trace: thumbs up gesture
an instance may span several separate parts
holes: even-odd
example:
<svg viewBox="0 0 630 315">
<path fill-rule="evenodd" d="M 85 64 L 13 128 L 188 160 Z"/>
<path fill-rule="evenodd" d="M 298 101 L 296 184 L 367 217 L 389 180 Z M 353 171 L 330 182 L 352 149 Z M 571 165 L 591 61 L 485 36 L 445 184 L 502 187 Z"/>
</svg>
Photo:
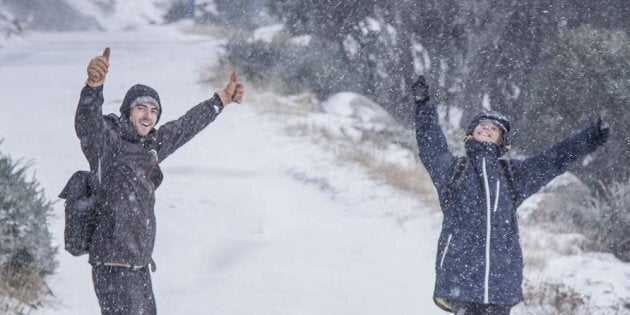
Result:
<svg viewBox="0 0 630 315">
<path fill-rule="evenodd" d="M 87 70 L 88 78 L 86 84 L 91 87 L 97 87 L 103 85 L 105 80 L 106 75 L 108 71 L 109 65 L 110 49 L 111 48 L 107 47 L 101 56 L 96 56 L 89 62 Z"/>
<path fill-rule="evenodd" d="M 232 73 L 228 82 L 226 88 L 221 91 L 217 92 L 224 106 L 229 104 L 233 102 L 240 103 L 242 100 L 245 91 L 244 86 L 239 80 L 239 79 L 235 72 Z"/>
</svg>

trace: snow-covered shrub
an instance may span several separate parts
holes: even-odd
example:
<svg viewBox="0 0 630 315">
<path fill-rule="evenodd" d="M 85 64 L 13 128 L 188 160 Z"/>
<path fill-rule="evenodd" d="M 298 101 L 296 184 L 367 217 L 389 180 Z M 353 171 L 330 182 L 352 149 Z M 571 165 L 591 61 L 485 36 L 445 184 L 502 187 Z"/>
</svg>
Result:
<svg viewBox="0 0 630 315">
<path fill-rule="evenodd" d="M 173 0 L 167 10 L 166 14 L 164 15 L 164 19 L 166 23 L 177 21 L 186 18 L 190 18 L 196 14 L 197 8 L 192 1 L 188 0 Z M 203 5 L 201 13 L 206 14 Z"/>
<path fill-rule="evenodd" d="M 21 34 L 23 29 L 21 25 L 14 17 L 11 13 L 4 9 L 0 7 L 0 37 L 8 37 Z"/>
<path fill-rule="evenodd" d="M 611 135 L 606 145 L 598 150 L 589 160 L 573 170 L 578 176 L 592 188 L 596 187 L 596 182 L 602 179 L 607 186 L 614 181 L 626 181 L 630 176 L 630 164 L 622 162 L 629 160 L 628 140 L 630 136 L 630 128 L 627 128 L 630 115 L 626 107 L 630 99 L 630 83 L 627 79 L 630 75 L 630 35 L 623 29 L 598 28 L 589 25 L 574 29 L 570 28 L 559 34 L 559 39 L 550 46 L 549 58 L 541 66 L 540 71 L 535 71 L 533 77 L 539 84 L 533 87 L 531 93 L 532 97 L 523 120 L 523 132 L 515 134 L 514 141 L 519 144 L 519 148 L 535 152 L 596 121 L 600 116 L 611 125 Z"/>
<path fill-rule="evenodd" d="M 418 160 L 414 134 L 394 119 L 380 106 L 365 96 L 353 93 L 344 92 L 333 95 L 322 103 L 310 93 L 304 93 L 287 97 L 279 97 L 271 93 L 265 95 L 255 107 L 274 117 L 274 120 L 285 121 L 283 128 L 288 135 L 315 143 L 334 156 L 334 163 L 353 168 L 357 167 L 366 171 L 366 175 L 383 185 L 394 188 L 399 192 L 417 197 L 433 209 L 439 209 L 437 195 L 428 175 Z M 327 179 L 325 175 L 313 175 L 293 170 L 289 173 L 297 180 L 316 186 L 323 190 L 336 194 L 340 190 L 347 189 L 346 183 L 340 187 Z M 418 215 L 418 212 L 383 207 L 385 215 L 393 217 L 402 222 Z"/>
<path fill-rule="evenodd" d="M 576 232 L 581 233 L 586 228 L 583 215 L 584 207 L 588 201 L 588 197 L 591 193 L 588 187 L 578 178 L 572 173 L 567 172 L 556 178 L 543 188 L 536 194 L 528 199 L 519 209 L 519 214 L 525 223 L 543 227 L 553 232 Z"/>
<path fill-rule="evenodd" d="M 343 61 L 343 52 L 339 46 L 329 42 L 314 39 L 300 42 L 282 32 L 270 40 L 230 39 L 226 47 L 226 62 L 230 63 L 249 79 L 259 84 L 270 85 L 282 92 L 292 94 L 308 91 L 312 91 L 321 99 L 328 97 L 336 91 L 358 91 L 359 79 L 350 77 L 352 72 Z"/>
<path fill-rule="evenodd" d="M 20 166 L 20 162 L 15 162 L 8 156 L 0 153 L 0 314 L 13 313 L 17 314 L 26 313 L 31 308 L 37 307 L 50 292 L 45 282 L 46 277 L 54 272 L 56 265 L 55 257 L 57 249 L 51 246 L 51 236 L 48 225 L 48 220 L 53 210 L 50 202 L 45 197 L 36 180 L 26 180 L 26 173 L 28 166 Z"/>
<path fill-rule="evenodd" d="M 236 27 L 251 30 L 255 29 L 267 20 L 267 16 L 264 9 L 265 3 L 270 1 L 268 0 L 259 0 L 255 1 L 247 0 L 215 0 L 211 1 L 205 1 L 205 12 L 212 12 L 213 9 L 216 14 L 208 16 L 211 18 L 214 17 L 214 21 L 234 29 Z M 200 7 L 204 4 L 204 1 L 197 1 Z"/>
<path fill-rule="evenodd" d="M 630 180 L 623 182 L 614 182 L 610 185 L 603 188 L 601 193 L 590 199 L 590 202 L 583 209 L 583 220 L 587 228 L 585 233 L 591 236 L 596 243 L 596 249 L 613 253 L 619 259 L 625 262 L 630 262 Z"/>
<path fill-rule="evenodd" d="M 255 1 L 247 0 L 161 0 L 168 2 L 164 19 L 167 23 L 189 18 L 193 18 L 197 23 L 202 24 L 226 27 L 237 32 L 242 29 L 251 31 L 261 25 L 269 23 L 270 18 L 264 9 L 265 3 L 269 0 L 259 0 Z"/>
<path fill-rule="evenodd" d="M 31 0 L 27 1 L 19 0 L 3 0 L 3 7 L 14 16 L 17 21 L 27 29 L 42 31 L 76 31 L 95 30 L 101 28 L 95 17 L 80 12 L 86 8 L 77 8 L 72 5 L 78 0 Z"/>
<path fill-rule="evenodd" d="M 592 193 L 590 189 L 573 175 L 565 174 L 554 181 L 533 198 L 535 204 L 526 204 L 519 210 L 526 223 L 537 224 L 556 232 L 576 232 L 587 236 L 588 242 L 585 243 L 584 250 L 611 252 L 619 259 L 626 262 L 630 262 L 630 213 L 628 209 L 630 205 L 630 180 L 623 182 L 614 182 L 607 186 L 600 184 L 601 188 L 598 193 Z"/>
<path fill-rule="evenodd" d="M 588 300 L 565 285 L 560 284 L 538 283 L 535 284 L 525 281 L 524 285 L 525 301 L 521 308 L 526 309 L 524 313 L 531 314 L 572 314 L 576 315 L 581 314 L 591 314 L 588 307 Z"/>
</svg>

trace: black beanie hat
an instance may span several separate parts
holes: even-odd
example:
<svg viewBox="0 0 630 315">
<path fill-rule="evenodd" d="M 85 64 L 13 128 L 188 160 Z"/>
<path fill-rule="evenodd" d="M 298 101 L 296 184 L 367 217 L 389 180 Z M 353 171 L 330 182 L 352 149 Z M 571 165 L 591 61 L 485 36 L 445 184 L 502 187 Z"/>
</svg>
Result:
<svg viewBox="0 0 630 315">
<path fill-rule="evenodd" d="M 127 92 L 121 105 L 120 110 L 121 116 L 127 118 L 130 116 L 131 108 L 132 104 L 139 98 L 145 97 L 149 97 L 153 99 L 157 102 L 158 112 L 156 123 L 156 125 L 159 120 L 162 112 L 162 108 L 160 100 L 159 95 L 156 90 L 150 87 L 140 84 L 136 84 L 130 88 Z"/>
<path fill-rule="evenodd" d="M 475 128 L 479 125 L 480 121 L 485 120 L 489 120 L 493 122 L 499 126 L 502 130 L 503 138 L 502 146 L 507 149 L 511 144 L 511 127 L 510 122 L 508 118 L 502 114 L 496 111 L 488 110 L 490 111 L 484 111 L 480 113 L 473 118 L 466 131 L 466 135 L 471 136 Z"/>
</svg>

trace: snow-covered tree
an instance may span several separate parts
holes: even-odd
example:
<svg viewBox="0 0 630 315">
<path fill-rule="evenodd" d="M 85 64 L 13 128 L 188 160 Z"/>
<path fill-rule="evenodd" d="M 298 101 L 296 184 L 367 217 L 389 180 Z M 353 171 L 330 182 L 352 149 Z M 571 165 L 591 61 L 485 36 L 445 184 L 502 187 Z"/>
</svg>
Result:
<svg viewBox="0 0 630 315">
<path fill-rule="evenodd" d="M 15 162 L 8 156 L 0 153 L 0 313 L 19 313 L 31 307 L 39 305 L 44 297 L 49 293 L 45 281 L 46 277 L 52 274 L 56 267 L 55 257 L 57 249 L 52 246 L 48 222 L 53 210 L 51 204 L 44 195 L 35 179 L 27 181 L 26 174 L 28 166 Z"/>
<path fill-rule="evenodd" d="M 8 11 L 4 8 L 0 7 L 0 37 L 8 37 L 21 34 L 23 30 L 21 25 L 15 17 Z M 0 4 L 2 4 L 1 0 Z"/>
<path fill-rule="evenodd" d="M 516 135 L 527 149 L 534 151 L 539 147 L 551 144 L 555 139 L 593 122 L 600 116 L 612 126 L 612 136 L 602 152 L 598 152 L 595 158 L 574 170 L 583 178 L 591 182 L 603 181 L 607 186 L 616 181 L 626 181 L 630 176 L 630 170 L 626 162 L 630 157 L 630 114 L 627 109 L 630 101 L 630 36 L 625 30 L 612 30 L 586 26 L 573 30 L 567 30 L 561 33 L 557 42 L 549 48 L 547 62 L 540 65 L 533 78 L 540 83 L 532 88 L 532 96 L 524 120 L 532 123 L 527 128 L 537 132 L 525 132 Z M 596 187 L 600 185 L 590 185 Z"/>
</svg>

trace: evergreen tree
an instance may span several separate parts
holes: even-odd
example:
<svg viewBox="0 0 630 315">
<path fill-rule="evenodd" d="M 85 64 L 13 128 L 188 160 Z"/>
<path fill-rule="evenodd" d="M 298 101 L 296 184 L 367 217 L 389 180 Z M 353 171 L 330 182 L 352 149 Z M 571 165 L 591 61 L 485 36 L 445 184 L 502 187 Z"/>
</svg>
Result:
<svg viewBox="0 0 630 315">
<path fill-rule="evenodd" d="M 38 184 L 34 179 L 30 181 L 26 179 L 26 173 L 28 166 L 19 166 L 20 162 L 15 162 L 8 156 L 0 153 L 0 312 L 20 313 L 26 308 L 39 305 L 48 291 L 45 281 L 46 277 L 54 272 L 56 265 L 55 257 L 57 249 L 51 246 L 51 236 L 48 225 L 48 219 L 52 214 L 53 210 L 51 204 L 45 197 Z"/>
<path fill-rule="evenodd" d="M 229 43 L 228 58 L 238 68 L 246 69 L 245 75 L 281 81 L 286 90 L 293 92 L 311 89 L 322 99 L 340 91 L 353 91 L 368 96 L 410 127 L 413 112 L 405 98 L 411 85 L 419 73 L 426 76 L 437 100 L 444 106 L 461 108 L 463 112 L 461 124 L 465 124 L 485 106 L 506 113 L 514 121 L 515 131 L 514 147 L 530 152 L 541 150 L 551 141 L 596 118 L 597 113 L 604 112 L 616 133 L 603 155 L 608 157 L 580 170 L 583 178 L 605 178 L 610 175 L 620 182 L 629 177 L 630 166 L 613 162 L 627 156 L 627 139 L 621 107 L 625 104 L 625 50 L 608 47 L 579 48 L 568 42 L 567 34 L 583 33 L 589 26 L 602 32 L 617 33 L 615 40 L 621 40 L 630 25 L 621 12 L 629 11 L 621 0 L 590 3 L 574 0 L 490 1 L 424 0 L 420 1 L 400 0 L 305 1 L 265 0 L 270 13 L 285 23 L 286 36 L 271 43 L 259 43 L 243 40 L 244 44 Z M 584 60 L 590 60 L 590 76 L 597 74 L 598 78 L 574 77 L 560 58 L 568 59 L 577 50 Z M 309 44 L 298 47 L 292 44 L 291 37 L 304 35 L 311 37 Z M 541 129 L 550 131 L 558 137 L 533 132 Z M 576 107 L 574 103 L 586 104 L 586 99 L 592 104 L 590 108 Z M 573 90 L 582 91 L 583 96 L 577 97 Z M 526 136 L 537 134 L 533 142 Z M 256 56 L 266 57 L 260 63 Z M 613 174 L 600 173 L 600 168 Z"/>
<path fill-rule="evenodd" d="M 9 37 L 15 35 L 20 35 L 23 31 L 21 23 L 15 19 L 13 15 L 4 8 L 0 8 L 0 37 Z M 0 48 L 2 48 L 1 44 Z"/>
<path fill-rule="evenodd" d="M 606 186 L 617 181 L 624 182 L 630 175 L 627 163 L 621 162 L 630 159 L 630 115 L 627 109 L 630 99 L 630 37 L 626 31 L 601 29 L 585 26 L 577 29 L 563 31 L 556 43 L 549 51 L 548 61 L 540 65 L 534 79 L 539 82 L 532 91 L 531 104 L 526 113 L 526 120 L 532 122 L 532 132 L 517 133 L 515 137 L 526 138 L 522 141 L 526 148 L 532 151 L 548 145 L 556 138 L 561 137 L 596 120 L 599 115 L 612 126 L 613 134 L 608 143 L 593 161 L 574 170 L 583 178 L 591 182 L 591 187 L 598 187 L 601 180 Z"/>
</svg>

